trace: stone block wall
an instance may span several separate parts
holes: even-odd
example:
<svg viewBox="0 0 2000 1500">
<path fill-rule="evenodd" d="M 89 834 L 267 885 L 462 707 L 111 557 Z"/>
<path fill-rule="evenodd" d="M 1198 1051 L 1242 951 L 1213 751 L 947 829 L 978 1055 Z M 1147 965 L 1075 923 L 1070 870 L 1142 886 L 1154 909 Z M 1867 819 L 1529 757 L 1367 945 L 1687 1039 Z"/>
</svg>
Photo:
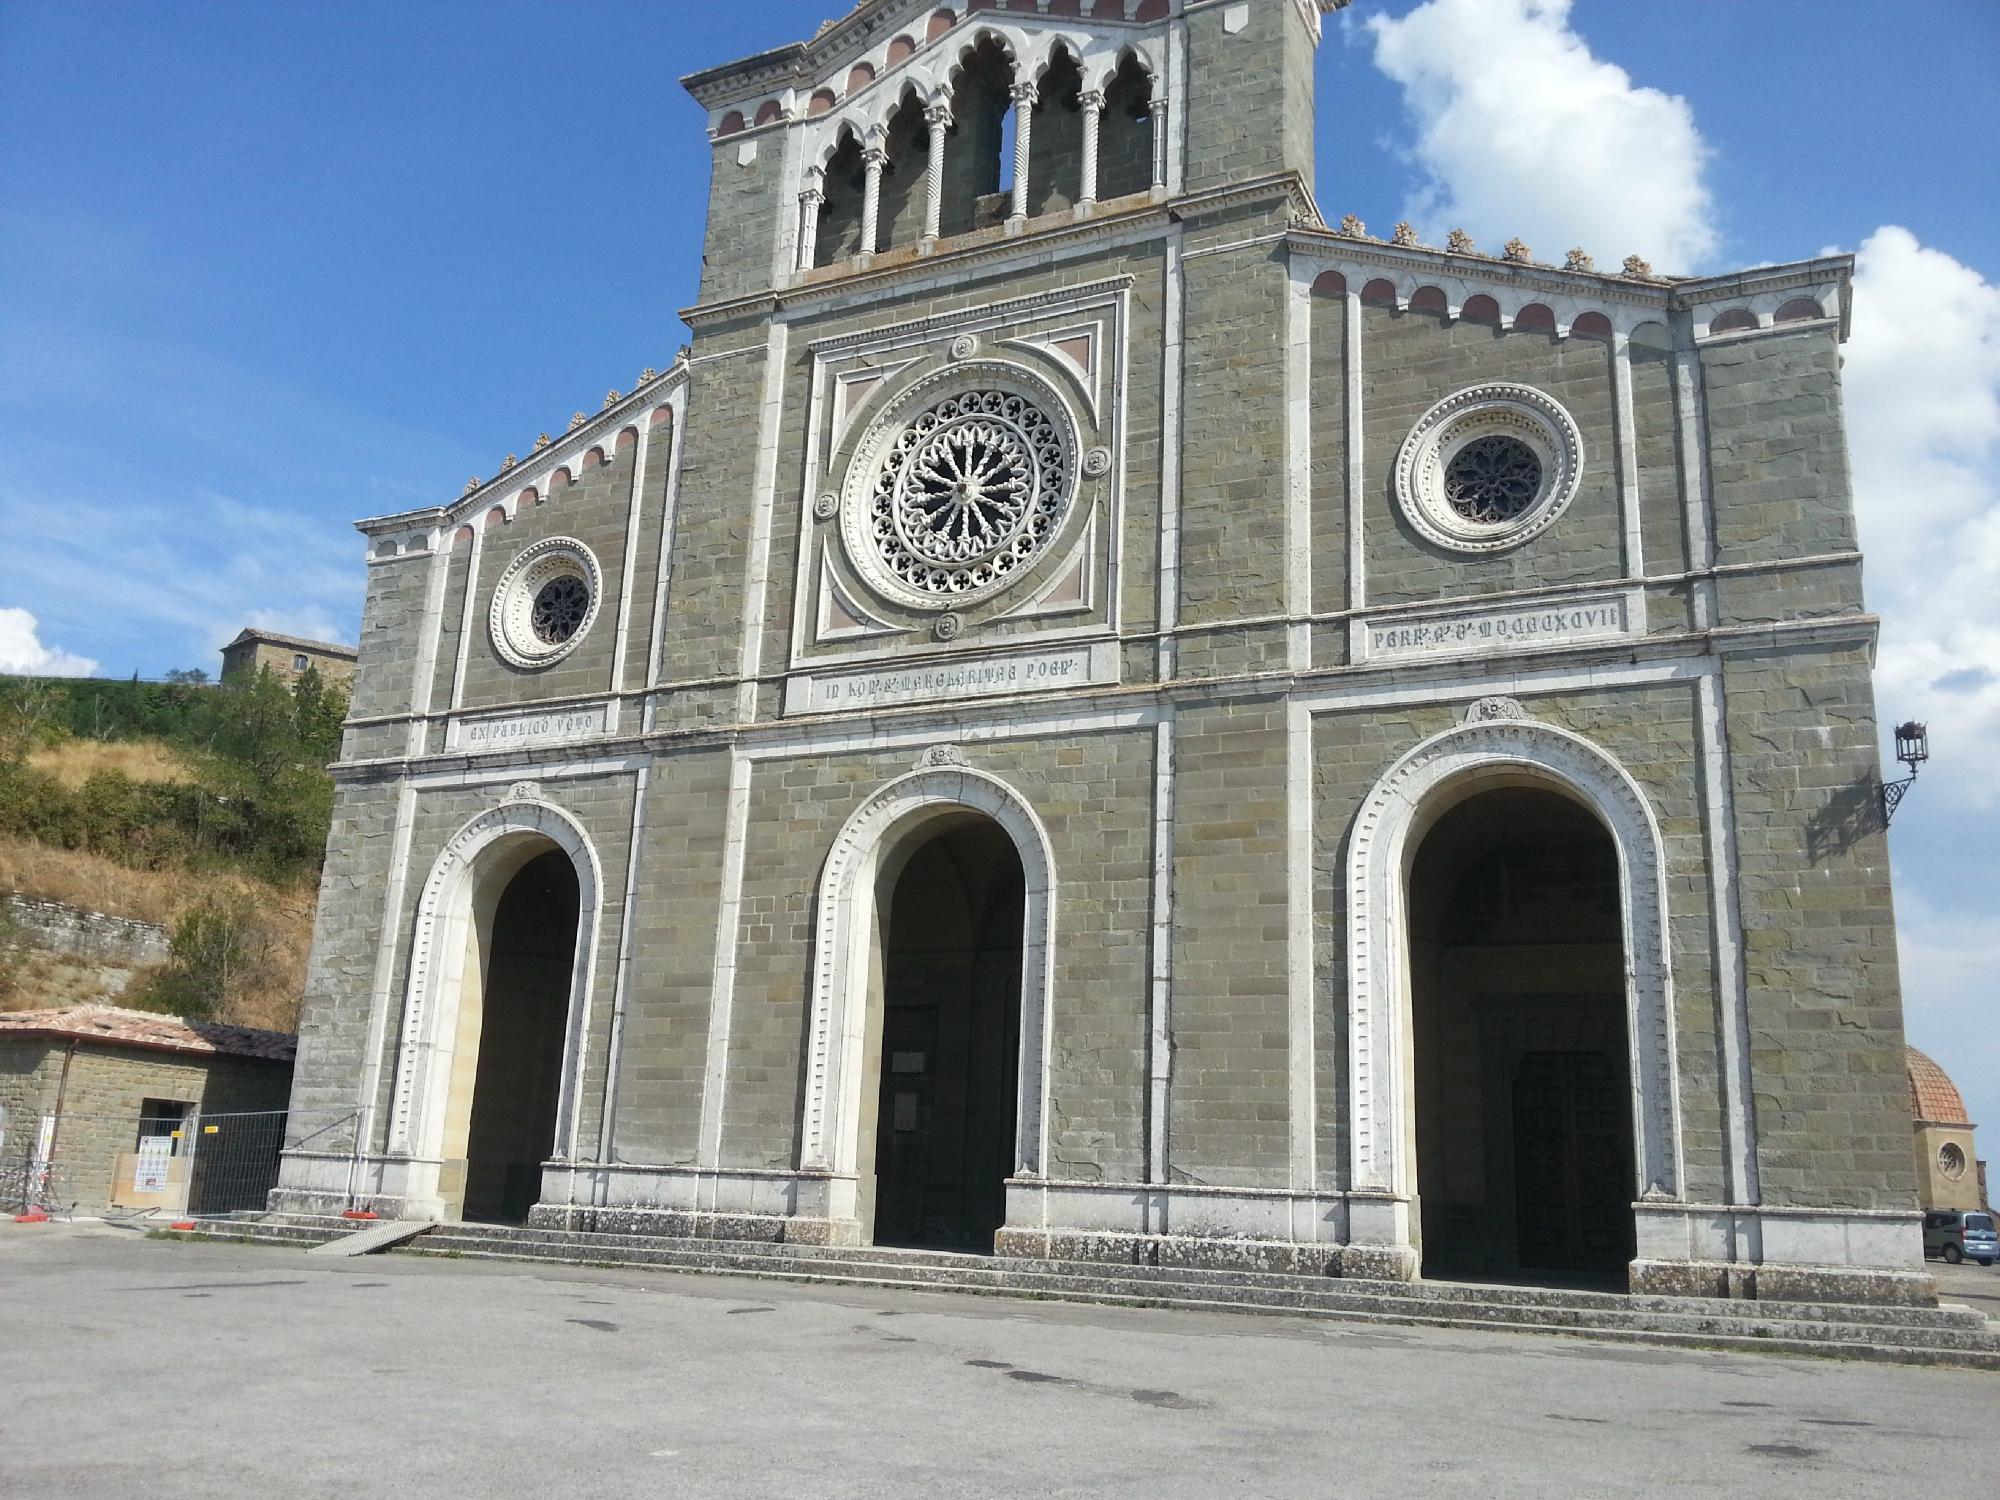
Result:
<svg viewBox="0 0 2000 1500">
<path fill-rule="evenodd" d="M 414 668 L 427 623 L 426 606 L 430 561 L 429 556 L 417 555 L 371 561 L 368 571 L 356 674 L 349 710 L 352 720 L 409 712 Z M 345 753 L 353 754 L 352 738 Z"/>
<path fill-rule="evenodd" d="M 10 894 L 0 898 L 0 916 L 14 927 L 13 940 L 42 949 L 136 968 L 164 963 L 170 955 L 171 937 L 167 929 L 155 924 L 115 917 L 65 904 Z"/>
<path fill-rule="evenodd" d="M 1302 9 L 1286 0 L 1252 0 L 1246 5 L 1203 4 L 1187 14 L 1188 101 L 1173 100 L 1172 109 L 1187 109 L 1185 185 L 1190 192 L 1284 172 L 1295 172 L 1305 183 L 1313 182 L 1313 64 L 1316 44 Z"/>
<path fill-rule="evenodd" d="M 1765 1201 L 1811 1207 L 1905 1209 L 1914 1201 L 1909 1146 L 1910 1116 L 1887 842 L 1879 814 L 1879 757 L 1868 652 L 1852 646 L 1732 658 L 1724 666 L 1741 880 L 1759 1168 Z"/>
<path fill-rule="evenodd" d="M 1168 1154 L 1169 1179 L 1206 1187 L 1280 1187 L 1289 1185 L 1287 815 L 1285 711 L 1282 702 L 1266 701 L 1184 711 L 1175 724 L 1173 995 L 1174 1073 Z"/>
<path fill-rule="evenodd" d="M 537 504 L 521 506 L 505 524 L 488 525 L 476 556 L 478 576 L 472 580 L 474 607 L 470 631 L 466 633 L 463 706 L 472 710 L 585 697 L 607 691 L 612 687 L 618 620 L 627 603 L 622 594 L 637 447 L 612 441 L 604 462 L 578 472 L 572 483 L 551 489 Z M 486 621 L 493 591 L 513 560 L 537 543 L 551 537 L 568 537 L 581 542 L 594 555 L 600 570 L 600 601 L 597 619 L 579 645 L 556 665 L 531 671 L 515 667 L 499 656 Z M 455 573 L 463 556 L 468 569 L 476 555 L 465 547 L 452 555 Z M 650 597 L 642 587 L 637 603 L 642 614 Z M 455 629 L 457 618 L 448 606 L 442 613 Z M 645 495 L 649 508 L 659 505 L 659 495 Z"/>
</svg>

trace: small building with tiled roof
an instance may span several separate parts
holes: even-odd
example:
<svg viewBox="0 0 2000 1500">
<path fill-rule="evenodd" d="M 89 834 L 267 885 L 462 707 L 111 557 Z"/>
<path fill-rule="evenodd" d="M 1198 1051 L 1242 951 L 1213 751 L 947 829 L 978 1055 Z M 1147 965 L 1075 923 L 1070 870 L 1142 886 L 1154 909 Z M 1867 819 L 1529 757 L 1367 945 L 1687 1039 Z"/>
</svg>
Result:
<svg viewBox="0 0 2000 1500">
<path fill-rule="evenodd" d="M 0 1209 L 15 1210 L 25 1181 L 46 1169 L 47 1198 L 56 1206 L 86 1213 L 117 1207 L 219 1213 L 260 1206 L 281 1147 L 297 1039 L 290 1034 L 105 1006 L 87 1005 L 0 1015 Z M 160 1186 L 150 1191 L 140 1163 L 149 1141 Z"/>
<path fill-rule="evenodd" d="M 1907 1058 L 1920 1201 L 1923 1208 L 1970 1210 L 1985 1207 L 1984 1171 L 1975 1151 L 1974 1128 L 1960 1092 L 1948 1075 L 1931 1057 L 1914 1047 L 1908 1047 Z"/>
<path fill-rule="evenodd" d="M 275 632 L 247 628 L 222 649 L 222 681 L 254 676 L 266 668 L 282 681 L 295 681 L 309 668 L 317 670 L 323 679 L 348 684 L 355 675 L 358 652 L 354 647 L 290 636 Z"/>
</svg>

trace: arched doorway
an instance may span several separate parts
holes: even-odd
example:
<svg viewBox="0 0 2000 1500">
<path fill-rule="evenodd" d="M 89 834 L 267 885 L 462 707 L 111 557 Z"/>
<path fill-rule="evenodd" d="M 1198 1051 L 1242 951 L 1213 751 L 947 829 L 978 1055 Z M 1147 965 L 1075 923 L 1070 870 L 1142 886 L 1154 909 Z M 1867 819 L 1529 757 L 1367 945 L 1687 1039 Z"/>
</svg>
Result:
<svg viewBox="0 0 2000 1500">
<path fill-rule="evenodd" d="M 1021 859 L 1007 833 L 989 818 L 968 814 L 923 825 L 886 861 L 877 892 L 882 974 L 873 1160 L 875 1175 L 873 1238 L 876 1243 L 990 1252 L 1005 1217 L 1005 1184 L 1015 1165 L 1025 881 Z"/>
<path fill-rule="evenodd" d="M 1492 783 L 1435 813 L 1411 856 L 1407 886 L 1416 1176 L 1423 1274 L 1430 1276 L 1504 1276 L 1559 1282 L 1621 1277 L 1635 1253 L 1633 1111 L 1620 862 L 1612 834 L 1589 808 L 1543 782 Z"/>
<path fill-rule="evenodd" d="M 542 1164 L 553 1155 L 580 914 L 580 889 L 576 869 L 563 850 L 545 847 L 508 875 L 504 867 L 489 874 L 474 905 L 476 954 L 469 954 L 460 995 L 451 1110 L 447 1125 L 446 1159 L 463 1158 L 462 1218 L 494 1222 L 524 1223 L 540 1192 Z"/>
<path fill-rule="evenodd" d="M 924 1049 L 929 1089 L 981 1100 L 966 1123 L 992 1144 L 958 1147 L 957 1186 L 965 1209 L 933 1215 L 927 1199 L 916 1235 L 927 1242 L 990 1251 L 1008 1180 L 1045 1175 L 1056 877 L 1047 832 L 1026 800 L 1002 779 L 968 765 L 957 746 L 939 745 L 926 750 L 913 771 L 882 785 L 854 810 L 830 848 L 817 895 L 811 1015 L 804 1068 L 799 1161 L 804 1176 L 824 1183 L 820 1211 L 834 1243 L 867 1242 L 909 1232 L 908 1212 L 877 1218 L 878 1166 L 904 1172 L 879 1137 L 896 1134 L 897 1109 L 922 1124 L 925 1088 L 898 1088 L 896 1079 L 915 1077 L 916 1058 L 895 1055 Z M 949 995 L 955 981 L 961 1004 L 980 1013 L 952 1023 L 967 1039 L 946 1080 L 946 1049 L 891 1045 L 925 1023 L 889 1014 L 923 1007 L 925 992 Z M 991 1042 L 996 1032 L 1019 1040 L 993 1060 Z M 1000 1020 L 1002 975 L 1013 974 Z M 898 1104 L 897 1093 L 916 1093 L 915 1102 Z"/>
</svg>

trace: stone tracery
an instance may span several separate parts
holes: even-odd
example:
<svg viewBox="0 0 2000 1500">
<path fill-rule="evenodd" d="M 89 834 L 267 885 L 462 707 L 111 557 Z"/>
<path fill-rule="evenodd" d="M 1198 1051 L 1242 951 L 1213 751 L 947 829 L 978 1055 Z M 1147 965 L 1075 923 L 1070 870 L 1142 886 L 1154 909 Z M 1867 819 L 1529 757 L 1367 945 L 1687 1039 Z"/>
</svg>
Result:
<svg viewBox="0 0 2000 1500">
<path fill-rule="evenodd" d="M 1074 419 L 1055 389 L 1012 364 L 982 361 L 941 370 L 886 410 L 863 437 L 849 471 L 843 518 L 844 541 L 850 559 L 877 590 L 904 604 L 924 608 L 966 604 L 1000 591 L 1043 557 L 1072 512 L 1082 458 Z"/>
</svg>

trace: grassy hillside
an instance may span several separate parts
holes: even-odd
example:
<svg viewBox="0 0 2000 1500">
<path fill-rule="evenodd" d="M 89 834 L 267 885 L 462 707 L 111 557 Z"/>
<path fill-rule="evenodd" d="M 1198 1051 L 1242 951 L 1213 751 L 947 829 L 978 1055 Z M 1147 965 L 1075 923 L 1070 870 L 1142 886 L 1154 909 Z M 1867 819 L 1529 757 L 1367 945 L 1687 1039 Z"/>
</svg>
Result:
<svg viewBox="0 0 2000 1500">
<path fill-rule="evenodd" d="M 68 791 L 78 791 L 94 774 L 111 773 L 142 783 L 192 783 L 198 780 L 198 772 L 185 753 L 160 740 L 103 741 L 87 739 L 69 739 L 56 746 L 36 750 L 27 755 L 28 768 L 52 777 Z"/>
<path fill-rule="evenodd" d="M 120 1002 L 289 1030 L 295 1022 L 333 793 L 325 767 L 337 753 L 345 700 L 309 672 L 295 690 L 267 675 L 239 685 L 46 683 L 0 678 L 0 888 L 167 926 L 174 935 L 174 959 Z M 58 1003 L 89 981 L 54 961 L 15 949 L 0 974 L 0 1006 Z M 82 722 L 106 728 L 106 739 L 76 732 Z"/>
</svg>

